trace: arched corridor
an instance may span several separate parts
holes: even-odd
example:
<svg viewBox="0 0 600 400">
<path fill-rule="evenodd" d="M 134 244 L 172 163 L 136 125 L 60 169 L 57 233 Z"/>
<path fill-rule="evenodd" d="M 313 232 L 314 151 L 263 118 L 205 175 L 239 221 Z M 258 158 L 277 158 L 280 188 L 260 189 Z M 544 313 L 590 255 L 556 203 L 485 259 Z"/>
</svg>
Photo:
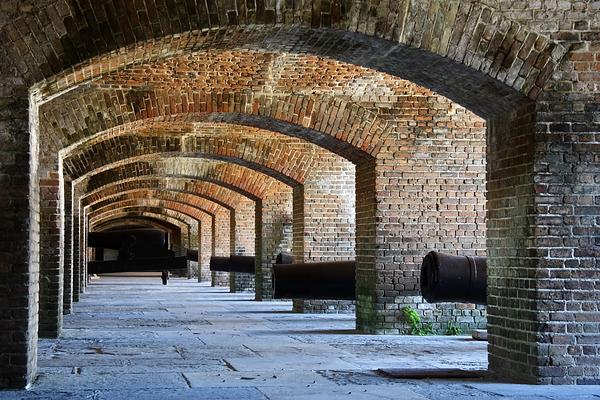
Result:
<svg viewBox="0 0 600 400">
<path fill-rule="evenodd" d="M 454 341 L 435 336 L 446 332 L 467 335 L 485 328 L 489 345 L 485 349 L 487 376 L 499 383 L 600 385 L 600 7 L 597 0 L 3 0 L 0 6 L 0 390 L 29 388 L 40 374 L 46 339 L 62 341 L 96 294 L 131 284 L 129 296 L 117 305 L 144 298 L 153 305 L 150 293 L 198 292 L 205 304 L 185 298 L 200 319 L 213 293 L 226 320 L 229 298 L 249 298 L 257 304 L 239 302 L 265 311 L 276 304 L 277 261 L 290 255 L 294 268 L 304 268 L 289 285 L 297 287 L 287 308 L 292 318 L 317 324 L 327 320 L 378 340 L 418 343 L 407 335 L 433 335 L 427 346 Z M 420 269 L 425 255 L 433 251 L 462 257 L 467 282 L 480 282 L 480 300 L 457 295 L 427 302 Z M 161 272 L 165 282 L 172 270 L 173 288 L 137 286 L 133 281 L 121 286 L 102 275 L 105 272 Z M 477 261 L 484 256 L 485 270 L 479 271 Z"/>
</svg>

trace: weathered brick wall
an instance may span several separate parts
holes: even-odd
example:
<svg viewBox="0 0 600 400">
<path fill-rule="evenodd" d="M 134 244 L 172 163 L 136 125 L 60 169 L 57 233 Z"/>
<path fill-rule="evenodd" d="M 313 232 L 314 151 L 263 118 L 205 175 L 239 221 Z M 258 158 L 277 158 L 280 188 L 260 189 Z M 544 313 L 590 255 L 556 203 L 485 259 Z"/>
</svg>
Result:
<svg viewBox="0 0 600 400">
<path fill-rule="evenodd" d="M 12 71 L 0 60 L 0 78 L 4 89 L 0 95 L 0 179 L 2 190 L 0 197 L 0 204 L 3 211 L 0 218 L 4 233 L 0 235 L 0 309 L 4 311 L 0 313 L 0 387 L 23 387 L 34 380 L 37 370 L 38 298 L 39 260 L 39 193 L 37 180 L 31 177 L 37 176 L 35 157 L 32 163 L 23 162 L 29 158 L 29 146 L 35 147 L 38 143 L 31 143 L 28 133 L 28 120 L 26 101 L 15 101 L 17 93 L 12 92 L 6 78 Z"/>
<path fill-rule="evenodd" d="M 534 108 L 530 106 L 496 121 L 491 121 L 488 128 L 489 137 L 488 144 L 490 152 L 488 159 L 489 166 L 487 179 L 488 197 L 488 304 L 489 362 L 495 372 L 508 368 L 512 371 L 505 371 L 504 375 L 520 376 L 521 381 L 533 372 L 526 367 L 535 356 L 536 348 L 532 335 L 536 335 L 535 294 L 535 281 L 536 251 L 534 247 L 533 233 L 535 229 L 530 218 L 530 211 L 533 207 L 534 183 L 530 178 L 533 174 L 534 150 L 532 130 L 535 119 Z M 518 251 L 513 250 L 515 241 L 526 244 Z M 511 181 L 510 190 L 505 183 L 506 179 Z"/>
<path fill-rule="evenodd" d="M 303 185 L 293 188 L 293 217 L 294 227 L 293 254 L 298 262 L 338 261 L 355 259 L 355 170 L 354 165 L 341 157 L 322 150 L 315 155 L 312 165 L 308 169 Z M 298 300 L 294 298 L 293 307 L 294 312 L 311 312 L 326 313 L 349 312 L 354 311 L 353 301 Z"/>
<path fill-rule="evenodd" d="M 255 202 L 248 199 L 240 204 L 236 209 L 234 215 L 232 212 L 231 231 L 233 237 L 230 243 L 231 247 L 231 254 L 250 256 L 254 256 L 256 240 L 255 233 Z M 230 292 L 253 292 L 255 287 L 254 274 L 236 273 L 230 273 Z"/>
<path fill-rule="evenodd" d="M 378 272 L 376 287 L 378 302 L 386 304 L 379 327 L 373 328 L 396 333 L 406 330 L 400 309 L 410 305 L 423 315 L 423 321 L 431 324 L 435 331 L 444 332 L 449 322 L 467 332 L 473 328 L 485 327 L 485 308 L 459 307 L 460 313 L 451 313 L 455 305 L 437 305 L 422 304 L 424 300 L 413 296 L 418 295 L 420 266 L 424 255 L 431 250 L 454 254 L 486 255 L 485 195 L 486 153 L 485 123 L 482 119 L 442 97 L 423 92 L 414 94 L 408 107 L 395 117 L 398 122 L 396 137 L 387 139 L 377 156 L 375 186 L 377 198 L 377 257 L 375 267 Z"/>
<path fill-rule="evenodd" d="M 213 234 L 213 241 L 212 243 L 213 255 L 218 256 L 230 256 L 231 247 L 230 244 L 231 237 L 230 222 L 230 211 L 226 209 L 218 211 L 213 219 L 213 224 L 212 228 Z M 229 287 L 230 285 L 228 272 L 214 271 L 211 274 L 211 286 L 222 286 Z"/>
<path fill-rule="evenodd" d="M 61 190 L 58 172 L 49 172 L 40 177 L 40 270 L 39 305 L 40 309 L 39 328 L 39 336 L 53 338 L 58 337 L 62 331 L 63 299 L 63 264 L 62 227 L 63 223 L 60 212 L 60 204 Z"/>
<path fill-rule="evenodd" d="M 279 252 L 291 252 L 293 239 L 292 224 L 292 191 L 290 187 L 276 182 L 271 189 L 270 193 L 256 203 L 255 229 L 256 239 L 255 251 L 256 255 L 255 298 L 260 301 L 272 299 L 272 267 Z"/>
<path fill-rule="evenodd" d="M 70 314 L 72 309 L 73 297 L 73 283 L 72 240 L 72 186 L 71 182 L 67 181 L 63 183 L 64 190 L 62 199 L 63 203 L 61 207 L 64 211 L 63 229 L 63 241 L 64 245 L 63 254 L 63 268 L 64 278 L 63 301 L 63 314 Z"/>
</svg>

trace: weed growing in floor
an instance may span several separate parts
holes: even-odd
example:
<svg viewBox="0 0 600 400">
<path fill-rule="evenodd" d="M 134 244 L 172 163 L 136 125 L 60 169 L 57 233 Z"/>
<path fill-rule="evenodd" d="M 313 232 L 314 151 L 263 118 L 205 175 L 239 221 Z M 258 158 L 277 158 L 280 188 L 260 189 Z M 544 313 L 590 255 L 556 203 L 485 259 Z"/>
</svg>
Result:
<svg viewBox="0 0 600 400">
<path fill-rule="evenodd" d="M 409 333 L 412 335 L 424 336 L 426 335 L 433 334 L 433 330 L 431 324 L 426 324 L 422 323 L 421 318 L 415 310 L 408 306 L 401 308 L 404 319 L 410 326 Z"/>
</svg>

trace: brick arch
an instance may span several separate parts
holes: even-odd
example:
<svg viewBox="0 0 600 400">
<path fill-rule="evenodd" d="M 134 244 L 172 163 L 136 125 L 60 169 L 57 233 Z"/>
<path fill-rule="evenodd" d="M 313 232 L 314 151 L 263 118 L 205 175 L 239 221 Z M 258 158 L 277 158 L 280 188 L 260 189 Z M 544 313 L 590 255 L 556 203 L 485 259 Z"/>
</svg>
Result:
<svg viewBox="0 0 600 400">
<path fill-rule="evenodd" d="M 105 213 L 91 224 L 90 229 L 93 230 L 98 226 L 113 221 L 130 218 L 147 218 L 159 221 L 165 221 L 175 226 L 179 224 L 180 233 L 179 235 L 180 241 L 184 239 L 191 227 L 190 224 L 192 217 L 174 210 L 168 209 L 163 209 L 148 207 L 137 207 L 131 204 L 131 206 L 109 211 Z"/>
<path fill-rule="evenodd" d="M 134 216 L 130 218 L 118 218 L 109 220 L 90 228 L 96 231 L 101 231 L 113 228 L 126 228 L 131 226 L 140 225 L 151 228 L 160 229 L 167 232 L 171 235 L 172 240 L 180 243 L 182 239 L 184 231 L 188 231 L 191 229 L 188 224 L 173 218 L 170 222 L 166 220 L 161 220 L 156 218 L 144 217 L 135 218 Z"/>
<path fill-rule="evenodd" d="M 81 202 L 82 206 L 91 206 L 102 202 L 107 203 L 108 199 L 117 196 L 122 196 L 136 192 L 143 192 L 147 190 L 145 194 L 150 195 L 157 193 L 169 193 L 170 198 L 176 198 L 180 200 L 187 200 L 197 197 L 216 204 L 221 207 L 231 211 L 235 209 L 238 204 L 244 202 L 243 196 L 238 193 L 215 184 L 203 182 L 193 182 L 188 179 L 168 178 L 162 178 L 150 179 L 143 177 L 124 180 L 116 181 L 94 192 L 90 192 L 81 198 Z"/>
<path fill-rule="evenodd" d="M 238 164 L 230 163 L 218 160 L 189 157 L 184 158 L 174 157 L 156 159 L 151 156 L 141 156 L 128 159 L 129 163 L 118 165 L 114 167 L 89 176 L 86 188 L 87 192 L 92 192 L 117 180 L 125 180 L 138 177 L 156 178 L 163 177 L 186 179 L 214 183 L 239 193 L 255 201 L 264 196 L 271 186 L 278 183 L 274 178 Z"/>
<path fill-rule="evenodd" d="M 95 141 L 73 148 L 63 156 L 63 171 L 72 179 L 78 179 L 90 171 L 102 172 L 109 165 L 114 166 L 125 159 L 146 156 L 155 154 L 157 158 L 167 156 L 177 156 L 196 157 L 233 162 L 273 177 L 289 185 L 297 185 L 304 180 L 304 175 L 314 156 L 327 151 L 303 140 L 288 137 L 281 134 L 257 128 L 251 128 L 227 124 L 201 124 L 186 133 L 150 129 L 125 131 L 110 135 L 106 138 L 98 137 Z M 102 158 L 95 157 L 96 154 L 103 154 Z"/>
<path fill-rule="evenodd" d="M 116 219 L 109 222 L 105 223 L 105 225 L 97 226 L 94 229 L 97 231 L 103 231 L 108 230 L 113 228 L 124 227 L 139 225 L 147 227 L 152 228 L 162 229 L 171 232 L 181 229 L 181 227 L 169 222 L 151 218 L 119 218 L 121 219 Z"/>
<path fill-rule="evenodd" d="M 182 203 L 172 202 L 167 202 L 156 199 L 127 199 L 107 205 L 88 214 L 89 222 L 91 226 L 96 225 L 97 221 L 104 218 L 104 215 L 119 212 L 121 213 L 127 210 L 140 209 L 153 212 L 155 214 L 161 214 L 161 209 L 164 209 L 165 215 L 169 213 L 176 213 L 181 221 L 185 221 L 185 217 L 194 220 L 199 221 L 208 217 L 212 219 L 214 217 L 211 213 Z"/>
<path fill-rule="evenodd" d="M 184 193 L 179 193 L 168 190 L 167 189 L 132 189 L 128 191 L 117 192 L 112 194 L 107 195 L 91 203 L 87 209 L 90 213 L 103 207 L 109 207 L 118 201 L 133 200 L 138 200 L 157 201 L 162 204 L 169 205 L 178 204 L 187 209 L 191 209 L 198 210 L 213 216 L 221 212 L 233 210 L 227 206 L 219 204 L 211 200 L 199 197 L 195 195 Z"/>
<path fill-rule="evenodd" d="M 354 3 L 348 7 L 345 21 L 332 30 L 326 29 L 327 25 L 312 21 L 306 25 L 321 27 L 312 29 L 298 26 L 296 21 L 287 20 L 283 25 L 262 27 L 259 31 L 253 26 L 244 27 L 244 19 L 236 20 L 240 27 L 216 28 L 225 21 L 220 20 L 216 25 L 210 24 L 214 29 L 184 33 L 176 36 L 169 36 L 169 29 L 145 38 L 165 38 L 142 43 L 143 36 L 135 38 L 139 41 L 127 47 L 126 41 L 87 52 L 81 52 L 82 48 L 75 55 L 82 64 L 49 80 L 47 92 L 52 93 L 107 72 L 145 61 L 199 50 L 205 48 L 288 50 L 292 44 L 295 52 L 315 54 L 339 59 L 360 65 L 364 64 L 383 70 L 393 69 L 398 64 L 404 68 L 416 58 L 427 62 L 427 71 L 419 71 L 414 67 L 406 73 L 412 81 L 426 80 L 437 82 L 444 74 L 434 73 L 471 69 L 470 74 L 477 71 L 479 83 L 499 82 L 534 98 L 566 51 L 563 47 L 549 39 L 532 31 L 479 2 L 448 2 L 443 8 L 434 0 L 416 3 L 410 2 L 401 10 L 388 9 L 383 5 L 374 13 L 360 13 L 361 6 Z M 14 45 L 21 40 L 15 25 L 9 24 L 2 31 L 10 48 L 6 51 L 16 59 L 29 56 L 31 45 L 18 54 L 23 47 Z M 58 61 L 54 70 L 46 70 L 44 74 L 34 68 L 31 72 L 22 67 L 31 84 L 59 72 Z M 462 92 L 458 82 L 440 83 L 441 89 L 450 92 Z M 63 68 L 73 65 L 73 61 L 62 60 Z M 376 15 L 377 20 L 367 21 L 370 14 Z M 377 63 L 377 59 L 389 58 L 389 62 Z M 195 29 L 210 28 L 204 24 L 199 24 Z M 178 34 L 189 29 L 174 29 Z M 428 15 L 428 7 L 436 11 Z M 253 25 L 257 20 L 245 20 Z M 289 12 L 284 5 L 282 14 Z M 346 48 L 352 48 L 354 52 L 346 52 Z M 526 58 L 533 50 L 534 56 Z M 285 26 L 292 22 L 297 26 Z M 338 17 L 344 14 L 339 9 Z M 59 54 L 65 54 L 61 48 Z"/>
<path fill-rule="evenodd" d="M 194 131 L 212 130 L 216 136 L 218 129 L 234 132 L 245 131 L 265 135 L 278 133 L 316 144 L 356 163 L 371 159 L 369 153 L 376 154 L 380 140 L 391 131 L 389 123 L 376 115 L 377 110 L 372 111 L 348 99 L 339 99 L 326 95 L 305 95 L 273 96 L 261 95 L 256 98 L 248 94 L 232 93 L 205 93 L 187 94 L 191 100 L 185 100 L 186 94 L 179 92 L 175 93 L 141 91 L 137 99 L 133 100 L 122 93 L 114 93 L 110 90 L 102 90 L 89 93 L 68 93 L 65 97 L 44 106 L 40 111 L 40 133 L 48 145 L 41 153 L 41 165 L 52 165 L 55 152 L 64 147 L 63 154 L 71 153 L 85 144 L 91 147 L 101 140 L 114 140 L 132 133 L 142 132 L 144 137 L 153 138 L 161 135 L 165 136 L 182 137 Z M 85 106 L 92 101 L 95 105 L 94 111 Z M 280 140 L 292 143 L 291 139 L 281 136 Z M 135 111 L 139 104 L 144 109 Z M 176 140 L 170 146 L 178 146 Z"/>
</svg>

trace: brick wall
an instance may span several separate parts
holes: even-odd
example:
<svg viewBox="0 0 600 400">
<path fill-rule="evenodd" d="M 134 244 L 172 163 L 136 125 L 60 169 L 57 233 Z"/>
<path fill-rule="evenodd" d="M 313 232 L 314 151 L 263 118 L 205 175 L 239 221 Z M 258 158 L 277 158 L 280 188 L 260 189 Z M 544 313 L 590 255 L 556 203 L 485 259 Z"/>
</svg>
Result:
<svg viewBox="0 0 600 400">
<path fill-rule="evenodd" d="M 40 286 L 39 305 L 40 309 L 39 328 L 39 336 L 53 338 L 58 337 L 62 331 L 63 299 L 63 249 L 61 245 L 62 239 L 62 220 L 60 212 L 61 191 L 58 172 L 50 172 L 40 176 L 39 187 L 40 191 Z"/>
<path fill-rule="evenodd" d="M 292 227 L 292 189 L 282 184 L 277 184 L 271 189 L 271 193 L 257 203 L 255 221 L 256 243 L 255 247 L 256 257 L 255 296 L 256 300 L 272 300 L 272 266 L 277 255 L 281 252 L 291 252 L 293 236 Z"/>
<path fill-rule="evenodd" d="M 231 229 L 233 238 L 230 243 L 231 247 L 231 254 L 250 256 L 254 256 L 256 240 L 255 233 L 255 202 L 250 200 L 246 200 L 237 207 L 234 214 L 232 214 Z M 254 274 L 236 273 L 230 273 L 230 292 L 253 292 L 255 287 Z"/>
<path fill-rule="evenodd" d="M 355 170 L 354 165 L 341 157 L 328 152 L 320 151 L 314 156 L 312 164 L 308 170 L 302 186 L 295 187 L 293 193 L 293 217 L 294 227 L 293 254 L 298 262 L 338 261 L 355 259 Z M 352 301 L 299 300 L 294 298 L 293 307 L 294 312 L 316 312 L 320 313 L 353 312 L 354 306 Z"/>
<path fill-rule="evenodd" d="M 230 244 L 231 237 L 230 222 L 230 210 L 223 209 L 214 214 L 212 229 L 213 234 L 212 239 L 212 254 L 216 256 L 230 256 L 231 247 Z M 228 287 L 230 286 L 229 277 L 229 272 L 213 271 L 211 274 L 211 286 L 223 286 Z"/>
<path fill-rule="evenodd" d="M 73 300 L 73 276 L 72 247 L 73 243 L 72 236 L 72 227 L 73 223 L 72 218 L 72 183 L 68 181 L 63 184 L 64 189 L 63 196 L 63 204 L 61 208 L 64 210 L 63 237 L 63 241 L 64 245 L 63 254 L 64 286 L 63 293 L 63 314 L 67 314 L 71 313 Z"/>
</svg>

